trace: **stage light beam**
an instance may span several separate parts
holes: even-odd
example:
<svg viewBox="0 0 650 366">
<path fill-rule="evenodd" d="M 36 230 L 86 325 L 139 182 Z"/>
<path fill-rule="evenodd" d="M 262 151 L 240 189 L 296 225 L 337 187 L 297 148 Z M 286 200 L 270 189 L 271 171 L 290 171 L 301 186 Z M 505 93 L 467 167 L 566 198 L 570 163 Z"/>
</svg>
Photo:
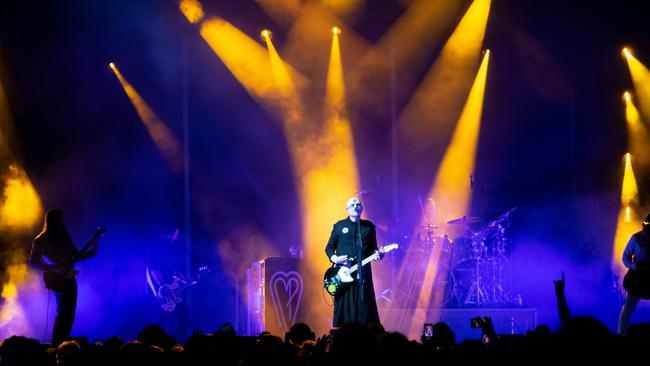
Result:
<svg viewBox="0 0 650 366">
<path fill-rule="evenodd" d="M 12 230 L 29 230 L 34 228 L 40 220 L 43 210 L 40 198 L 38 194 L 24 170 L 14 163 L 9 166 L 8 171 L 4 178 L 4 188 L 2 204 L 0 211 L 0 228 Z"/>
<path fill-rule="evenodd" d="M 301 76 L 286 63 L 282 60 L 273 43 L 271 37 L 267 36 L 265 42 L 267 47 L 273 81 L 276 89 L 275 101 L 273 103 L 277 105 L 281 115 L 283 123 L 284 131 L 294 165 L 295 173 L 298 176 L 307 169 L 308 164 L 301 162 L 302 153 L 308 146 L 304 138 L 303 109 L 300 94 L 300 89 L 304 81 Z"/>
<path fill-rule="evenodd" d="M 632 155 L 626 152 L 624 162 L 624 170 L 623 179 L 621 187 L 621 195 L 620 207 L 617 222 L 611 261 L 612 270 L 620 280 L 625 275 L 626 269 L 623 265 L 621 260 L 623 252 L 631 235 L 640 230 L 641 226 L 639 222 L 637 209 L 639 202 L 639 191 L 632 164 Z"/>
<path fill-rule="evenodd" d="M 345 200 L 359 191 L 359 177 L 353 136 L 347 109 L 344 74 L 338 33 L 333 32 L 327 76 L 323 115 L 324 122 L 319 133 L 315 134 L 310 147 L 312 157 L 302 163 L 310 167 L 302 176 L 302 182 L 300 183 L 303 218 L 303 238 L 305 245 L 305 264 L 302 269 L 313 276 L 320 276 L 330 264 L 323 253 L 323 241 L 329 237 L 332 223 L 344 213 Z M 331 312 L 318 295 L 321 291 L 315 291 L 311 298 L 309 319 L 322 319 L 323 312 Z"/>
<path fill-rule="evenodd" d="M 200 34 L 233 75 L 253 98 L 260 102 L 274 98 L 276 87 L 272 75 L 268 71 L 271 67 L 267 51 L 260 45 L 237 28 L 223 19 L 216 17 L 204 21 L 200 27 Z"/>
<path fill-rule="evenodd" d="M 646 66 L 642 63 L 632 54 L 628 51 L 626 58 L 629 70 L 634 87 L 634 97 L 637 105 L 641 113 L 641 120 L 647 121 L 650 120 L 650 72 Z"/>
<path fill-rule="evenodd" d="M 635 157 L 638 163 L 644 166 L 650 161 L 650 155 L 647 150 L 647 142 L 650 137 L 648 133 L 647 126 L 642 122 L 640 114 L 634 103 L 631 93 L 626 91 L 624 94 L 623 98 L 625 105 L 625 115 L 627 123 L 627 128 L 629 149 Z"/>
<path fill-rule="evenodd" d="M 469 7 L 442 49 L 438 58 L 418 86 L 399 118 L 399 141 L 404 148 L 401 153 L 408 169 L 409 162 L 430 159 L 432 154 L 438 154 L 443 152 L 435 146 L 444 146 L 453 126 L 462 110 L 465 99 L 471 87 L 481 56 L 483 42 L 491 5 L 491 0 L 475 0 Z"/>
<path fill-rule="evenodd" d="M 398 132 L 404 169 L 416 169 L 408 162 L 434 158 L 433 154 L 443 154 L 443 159 L 436 172 L 432 169 L 427 178 L 433 179 L 429 196 L 436 200 L 437 213 L 432 222 L 425 222 L 426 217 L 420 217 L 415 226 L 410 246 L 416 245 L 418 228 L 431 223 L 440 226 L 449 220 L 464 215 L 454 216 L 459 212 L 465 212 L 469 196 L 469 177 L 473 172 L 475 147 L 471 141 L 478 137 L 480 122 L 479 93 L 481 106 L 490 52 L 485 52 L 481 63 L 481 52 L 491 5 L 491 0 L 475 0 L 469 7 L 442 49 L 440 55 L 419 85 L 399 118 Z M 409 330 L 408 337 L 418 338 L 423 320 L 436 321 L 435 314 L 426 315 L 426 308 L 433 302 L 440 301 L 441 297 L 433 288 L 437 278 L 446 278 L 446 271 L 437 269 L 441 251 L 435 248 L 425 261 L 427 265 L 424 275 L 416 280 L 419 309 L 412 313 L 406 313 L 401 316 L 397 327 Z M 400 286 L 413 286 L 408 265 L 401 265 L 397 281 Z M 410 263 L 422 259 L 408 253 L 403 263 Z M 448 135 L 452 138 L 446 150 L 435 151 L 437 146 L 444 146 Z M 459 201 L 454 203 L 452 198 L 445 199 L 446 190 Z M 460 151 L 462 145 L 467 145 L 468 151 Z M 421 3 L 417 0 L 411 7 Z"/>
<path fill-rule="evenodd" d="M 457 19 L 457 15 L 466 1 L 462 0 L 447 0 L 443 1 L 421 0 L 413 0 L 403 13 L 373 47 L 368 48 L 360 61 L 354 67 L 349 74 L 349 89 L 354 97 L 362 100 L 365 105 L 372 107 L 378 104 L 387 103 L 390 98 L 387 87 L 391 82 L 391 69 L 396 70 L 399 76 L 400 89 L 406 91 L 415 88 L 428 64 L 431 53 L 438 49 L 449 29 Z M 400 98 L 409 98 L 405 92 Z"/>
<path fill-rule="evenodd" d="M 129 99 L 136 110 L 137 113 L 147 130 L 154 143 L 173 171 L 180 172 L 183 167 L 183 160 L 180 146 L 178 139 L 162 120 L 156 114 L 131 84 L 127 81 L 118 68 L 114 66 L 112 69 Z"/>
<path fill-rule="evenodd" d="M 433 185 L 427 197 L 432 197 L 436 198 L 437 210 L 442 213 L 438 217 L 445 222 L 452 218 L 465 216 L 469 207 L 471 196 L 471 188 L 469 184 L 469 178 L 474 172 L 476 153 L 478 142 L 490 53 L 488 49 L 484 54 L 480 67 L 477 73 L 452 137 L 439 168 Z M 440 248 L 435 248 L 428 261 L 423 284 L 420 290 L 418 303 L 426 305 L 416 310 L 412 320 L 409 333 L 411 336 L 418 333 L 427 316 L 426 312 L 429 307 L 439 308 L 443 303 L 431 304 L 432 300 L 439 301 L 443 300 L 442 294 L 433 293 L 438 278 L 447 278 L 448 273 L 439 269 Z M 420 222 L 426 224 L 423 217 Z"/>
</svg>

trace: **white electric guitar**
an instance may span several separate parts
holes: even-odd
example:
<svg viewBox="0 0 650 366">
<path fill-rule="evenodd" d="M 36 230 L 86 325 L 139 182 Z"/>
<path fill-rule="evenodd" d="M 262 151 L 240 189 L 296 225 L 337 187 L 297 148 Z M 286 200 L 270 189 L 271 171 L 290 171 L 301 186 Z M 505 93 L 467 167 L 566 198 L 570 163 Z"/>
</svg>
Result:
<svg viewBox="0 0 650 366">
<path fill-rule="evenodd" d="M 359 269 L 358 264 L 349 267 L 342 265 L 334 265 L 327 270 L 324 276 L 324 286 L 328 293 L 333 296 L 338 292 L 341 287 L 355 280 L 351 275 Z M 373 260 L 379 259 L 382 254 L 388 253 L 398 248 L 399 247 L 397 243 L 393 243 L 382 247 L 377 251 L 362 260 L 361 266 L 364 266 L 368 263 Z"/>
</svg>

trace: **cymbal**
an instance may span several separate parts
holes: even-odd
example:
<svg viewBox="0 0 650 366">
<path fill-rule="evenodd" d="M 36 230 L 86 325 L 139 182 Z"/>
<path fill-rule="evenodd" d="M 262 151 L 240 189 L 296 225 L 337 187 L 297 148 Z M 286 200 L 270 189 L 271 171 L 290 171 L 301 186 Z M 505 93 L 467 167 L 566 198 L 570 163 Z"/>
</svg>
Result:
<svg viewBox="0 0 650 366">
<path fill-rule="evenodd" d="M 460 224 L 467 225 L 472 224 L 480 222 L 483 219 L 479 217 L 472 216 L 466 217 L 468 216 L 463 216 L 463 217 L 456 219 L 451 220 L 447 222 L 447 224 L 454 225 L 462 225 Z"/>
<path fill-rule="evenodd" d="M 517 208 L 516 206 L 512 208 L 499 216 L 488 224 L 488 227 L 493 227 L 497 225 L 503 221 L 508 219 L 510 214 L 516 210 Z"/>
</svg>

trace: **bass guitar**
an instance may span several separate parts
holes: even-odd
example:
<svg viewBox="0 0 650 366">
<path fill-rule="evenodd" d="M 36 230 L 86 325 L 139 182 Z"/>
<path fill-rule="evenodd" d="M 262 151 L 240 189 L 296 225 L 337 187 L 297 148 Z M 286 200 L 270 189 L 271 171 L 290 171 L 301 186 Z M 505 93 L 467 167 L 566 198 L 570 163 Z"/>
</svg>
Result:
<svg viewBox="0 0 650 366">
<path fill-rule="evenodd" d="M 359 266 L 356 264 L 350 267 L 342 265 L 334 265 L 327 270 L 324 275 L 324 287 L 329 294 L 333 296 L 339 291 L 341 287 L 355 280 L 351 275 L 358 270 Z M 381 248 L 377 251 L 362 260 L 361 266 L 364 266 L 371 261 L 379 258 L 383 254 L 391 252 L 400 246 L 396 243 L 392 243 Z"/>
<path fill-rule="evenodd" d="M 66 281 L 75 276 L 78 272 L 74 269 L 74 265 L 88 252 L 93 242 L 101 237 L 105 233 L 106 229 L 103 227 L 99 226 L 97 230 L 91 239 L 87 243 L 78 253 L 73 260 L 69 268 L 67 268 L 63 271 L 45 271 L 43 274 L 43 280 L 46 288 L 51 291 L 58 292 L 62 292 L 65 288 Z"/>
</svg>

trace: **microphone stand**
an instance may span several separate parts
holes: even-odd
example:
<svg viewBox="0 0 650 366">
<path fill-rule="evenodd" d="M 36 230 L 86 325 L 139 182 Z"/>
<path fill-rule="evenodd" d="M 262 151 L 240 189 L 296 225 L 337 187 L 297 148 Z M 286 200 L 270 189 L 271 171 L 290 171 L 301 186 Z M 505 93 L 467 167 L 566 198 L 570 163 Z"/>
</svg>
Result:
<svg viewBox="0 0 650 366">
<path fill-rule="evenodd" d="M 357 276 L 359 284 L 359 307 L 358 311 L 359 321 L 360 322 L 365 324 L 366 320 L 365 318 L 364 293 L 364 283 L 363 268 L 362 264 L 363 260 L 363 248 L 362 243 L 361 224 L 360 226 L 361 218 L 360 214 L 357 218 L 357 264 L 358 268 L 357 272 Z"/>
</svg>

